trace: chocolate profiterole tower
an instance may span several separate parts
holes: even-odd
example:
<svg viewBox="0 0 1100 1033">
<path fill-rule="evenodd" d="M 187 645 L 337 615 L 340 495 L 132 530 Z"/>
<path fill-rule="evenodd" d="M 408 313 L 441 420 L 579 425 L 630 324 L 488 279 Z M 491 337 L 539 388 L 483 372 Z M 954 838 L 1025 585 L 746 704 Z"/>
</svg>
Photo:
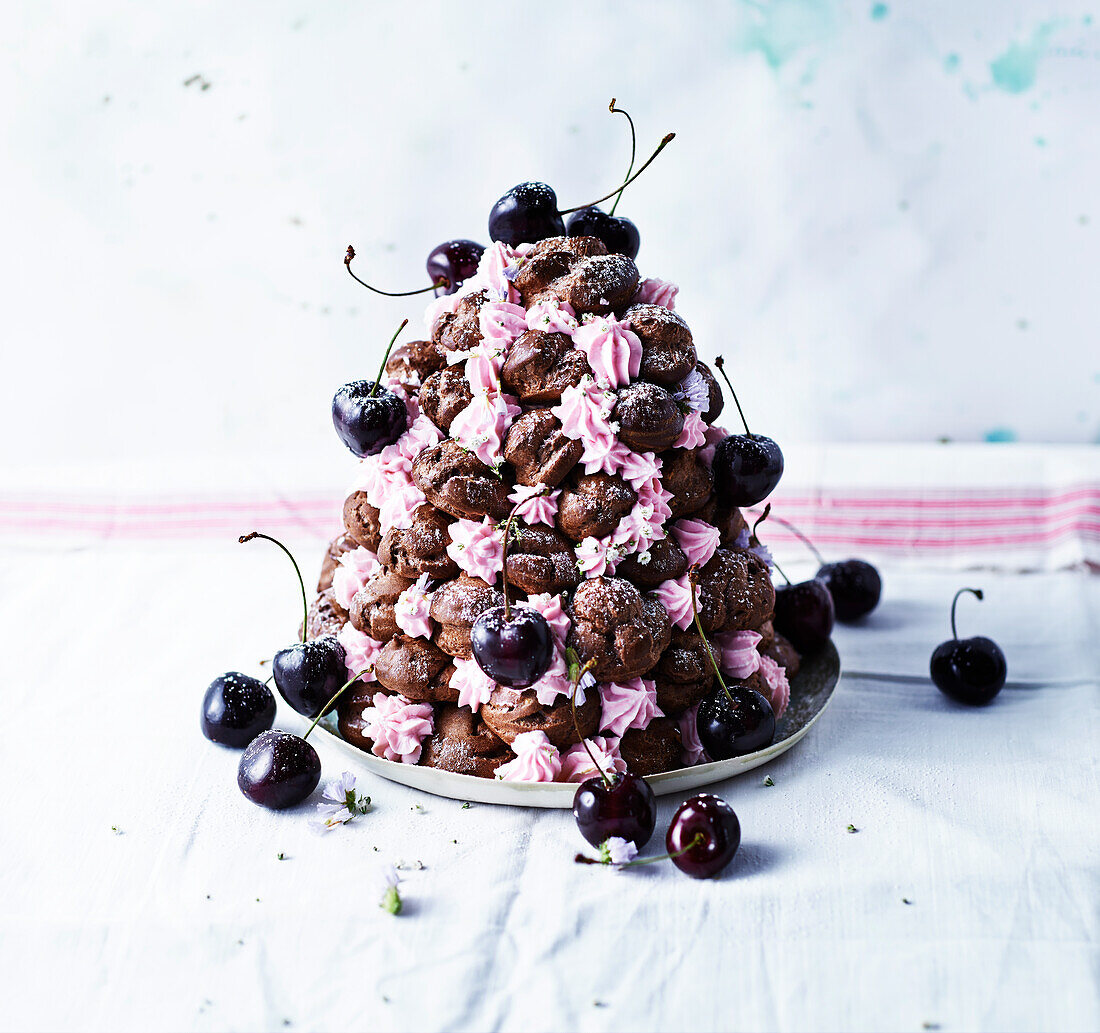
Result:
<svg viewBox="0 0 1100 1033">
<path fill-rule="evenodd" d="M 338 728 L 354 744 L 392 762 L 428 765 L 471 776 L 520 781 L 582 781 L 596 772 L 652 775 L 709 759 L 699 704 L 724 692 L 729 706 L 745 695 L 778 718 L 789 701 L 787 673 L 799 656 L 773 627 L 775 596 L 768 553 L 750 533 L 740 509 L 761 502 L 779 479 L 782 455 L 771 440 L 722 428 L 723 392 L 676 302 L 677 286 L 639 271 L 637 227 L 592 205 L 560 212 L 555 192 L 542 183 L 523 183 L 506 193 L 491 210 L 488 248 L 467 240 L 451 240 L 431 252 L 427 267 L 435 295 L 424 316 L 424 337 L 392 347 L 376 380 L 345 384 L 333 398 L 333 424 L 359 462 L 343 506 L 343 532 L 329 545 L 306 628 L 308 638 L 336 635 L 352 685 L 337 704 Z M 509 643 L 523 642 L 522 655 L 508 655 Z"/>
</svg>

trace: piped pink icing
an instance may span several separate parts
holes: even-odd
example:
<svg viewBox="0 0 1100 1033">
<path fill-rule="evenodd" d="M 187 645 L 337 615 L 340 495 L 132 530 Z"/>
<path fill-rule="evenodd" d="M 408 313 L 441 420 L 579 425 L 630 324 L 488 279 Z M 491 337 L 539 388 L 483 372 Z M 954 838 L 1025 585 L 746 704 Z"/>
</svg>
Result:
<svg viewBox="0 0 1100 1033">
<path fill-rule="evenodd" d="M 494 242 L 483 252 L 478 268 L 476 278 L 466 285 L 472 289 L 488 289 L 492 298 L 516 303 L 520 300 L 519 293 L 511 283 L 518 271 L 521 259 L 531 245 L 522 245 L 516 250 L 502 242 Z"/>
<path fill-rule="evenodd" d="M 449 682 L 450 687 L 458 691 L 457 705 L 466 706 L 476 713 L 482 704 L 488 702 L 495 685 L 481 669 L 473 658 L 454 657 L 455 671 Z"/>
<path fill-rule="evenodd" d="M 364 734 L 373 740 L 372 753 L 388 760 L 416 765 L 420 758 L 423 739 L 432 734 L 434 724 L 433 709 L 429 704 L 412 703 L 399 696 L 379 692 L 373 696 L 373 706 L 363 709 L 362 715 L 365 723 Z"/>
<path fill-rule="evenodd" d="M 627 446 L 614 437 L 614 425 L 609 424 L 608 433 L 599 437 L 585 440 L 581 460 L 586 474 L 600 472 L 615 473 L 626 460 L 626 454 L 630 451 Z"/>
<path fill-rule="evenodd" d="M 344 651 L 345 657 L 345 665 L 349 678 L 358 674 L 366 669 L 366 673 L 359 678 L 364 682 L 372 682 L 376 680 L 373 667 L 376 657 L 382 648 L 383 644 L 355 628 L 349 620 L 343 626 L 336 636 Z"/>
<path fill-rule="evenodd" d="M 562 596 L 548 593 L 539 593 L 528 596 L 527 605 L 538 611 L 544 618 L 552 631 L 555 641 L 560 649 L 565 648 L 572 623 L 562 606 Z M 582 693 L 578 697 L 578 702 L 585 701 Z"/>
<path fill-rule="evenodd" d="M 597 383 L 603 386 L 617 387 L 626 385 L 639 374 L 642 351 L 641 341 L 629 327 L 629 322 L 621 322 L 612 315 L 605 316 L 586 316 L 583 325 L 573 334 L 573 342 L 587 357 Z"/>
<path fill-rule="evenodd" d="M 601 730 L 619 738 L 630 728 L 645 729 L 654 718 L 663 716 L 663 711 L 657 706 L 655 684 L 651 679 L 635 678 L 625 683 L 604 683 L 599 686 L 602 702 Z"/>
<path fill-rule="evenodd" d="M 677 579 L 664 581 L 655 589 L 653 593 L 666 610 L 672 623 L 681 630 L 686 630 L 693 621 L 691 586 L 686 574 Z"/>
<path fill-rule="evenodd" d="M 778 664 L 773 658 L 760 654 L 759 669 L 762 676 L 769 689 L 769 697 L 776 719 L 780 718 L 788 706 L 790 695 L 790 687 L 785 668 Z"/>
<path fill-rule="evenodd" d="M 713 525 L 701 520 L 687 518 L 676 521 L 672 526 L 672 532 L 686 557 L 689 567 L 694 565 L 703 566 L 712 558 L 720 542 L 720 532 Z"/>
<path fill-rule="evenodd" d="M 616 454 L 617 463 L 616 467 L 608 472 L 616 473 L 636 490 L 647 482 L 659 477 L 663 467 L 662 461 L 652 452 L 637 453 L 620 443 L 622 449 Z"/>
<path fill-rule="evenodd" d="M 377 506 L 380 512 L 379 520 L 381 527 L 405 529 L 412 526 L 413 515 L 419 507 L 427 501 L 425 496 L 407 476 L 406 479 L 391 484 Z"/>
<path fill-rule="evenodd" d="M 527 313 L 523 307 L 506 301 L 488 302 L 482 305 L 479 311 L 479 327 L 484 341 L 498 342 L 509 347 L 513 340 L 527 330 Z"/>
<path fill-rule="evenodd" d="M 378 508 L 391 488 L 404 483 L 411 483 L 411 460 L 396 450 L 390 451 L 388 447 L 380 453 L 362 458 L 357 466 L 356 475 L 348 493 L 361 489 L 367 494 L 369 503 Z"/>
<path fill-rule="evenodd" d="M 551 706 L 563 695 L 569 695 L 572 691 L 567 662 L 562 648 L 556 646 L 553 659 L 550 668 L 532 687 L 540 704 L 544 706 Z M 577 696 L 577 704 L 582 705 L 585 699 L 584 689 L 578 685 Z"/>
<path fill-rule="evenodd" d="M 706 440 L 706 426 L 699 412 L 693 411 L 688 413 L 685 418 L 682 432 L 674 443 L 674 447 L 692 449 L 705 444 Z"/>
<path fill-rule="evenodd" d="M 561 758 L 559 752 L 543 731 L 534 731 L 519 734 L 511 744 L 516 759 L 498 767 L 495 772 L 497 778 L 507 781 L 532 782 L 551 782 L 556 780 L 561 770 Z"/>
<path fill-rule="evenodd" d="M 410 463 L 418 457 L 421 452 L 442 440 L 442 434 L 432 421 L 420 414 L 413 420 L 405 433 L 393 444 L 383 449 L 381 455 L 394 459 L 401 457 L 407 459 Z"/>
<path fill-rule="evenodd" d="M 455 353 L 448 353 L 448 360 L 452 355 L 465 359 L 465 377 L 473 393 L 484 392 L 495 392 L 500 390 L 500 371 L 503 365 L 503 350 L 498 342 L 483 341 L 467 352 Z"/>
<path fill-rule="evenodd" d="M 697 453 L 708 468 L 712 467 L 714 454 L 718 443 L 729 436 L 729 431 L 720 426 L 712 425 L 707 428 L 705 435 L 705 446 Z"/>
<path fill-rule="evenodd" d="M 504 438 L 513 418 L 520 413 L 520 408 L 510 396 L 497 392 L 480 391 L 476 394 L 470 404 L 455 416 L 450 429 L 451 437 L 477 456 L 486 465 L 495 469 L 503 462 L 502 451 Z"/>
<path fill-rule="evenodd" d="M 550 301 L 537 303 L 526 311 L 526 324 L 529 329 L 550 333 L 558 332 L 571 336 L 577 331 L 579 325 L 573 307 L 566 302 Z"/>
<path fill-rule="evenodd" d="M 433 623 L 429 615 L 429 610 L 433 595 L 427 588 L 431 576 L 426 573 L 419 577 L 415 583 L 401 593 L 395 605 L 395 620 L 399 628 L 407 635 L 414 638 L 430 639 L 433 629 Z"/>
<path fill-rule="evenodd" d="M 502 531 L 487 517 L 478 522 L 463 518 L 449 525 L 450 544 L 446 548 L 447 553 L 461 569 L 472 576 L 481 578 L 491 585 L 495 584 L 501 565 L 503 550 Z"/>
<path fill-rule="evenodd" d="M 697 714 L 699 707 L 698 702 L 682 714 L 679 719 L 679 725 L 682 749 L 682 758 L 685 766 L 692 766 L 704 762 L 709 762 L 711 758 L 707 755 L 698 735 L 697 720 Z"/>
<path fill-rule="evenodd" d="M 551 412 L 560 420 L 564 435 L 575 440 L 581 440 L 584 446 L 581 462 L 602 464 L 617 442 L 608 417 L 617 397 L 600 387 L 586 374 L 577 386 L 570 386 L 563 391 L 560 404 L 551 408 Z"/>
<path fill-rule="evenodd" d="M 657 478 L 652 478 L 641 485 L 637 490 L 637 500 L 631 512 L 621 519 L 619 524 L 611 536 L 613 544 L 620 547 L 624 554 L 648 551 L 649 543 L 665 538 L 664 524 L 671 514 L 670 502 L 673 496 L 667 492 Z"/>
<path fill-rule="evenodd" d="M 596 766 L 583 744 L 578 743 L 569 748 L 562 756 L 559 781 L 579 783 L 593 777 L 598 777 L 601 769 L 604 775 L 622 774 L 626 772 L 627 766 L 620 754 L 618 740 L 610 737 L 596 736 L 586 741 L 599 766 Z"/>
<path fill-rule="evenodd" d="M 675 284 L 656 278 L 647 278 L 642 280 L 632 300 L 632 304 L 656 304 L 673 311 L 675 305 L 675 301 L 679 288 Z"/>
<path fill-rule="evenodd" d="M 575 547 L 578 568 L 588 578 L 599 577 L 609 572 L 613 573 L 622 554 L 620 550 L 612 544 L 610 537 L 599 539 L 589 536 Z"/>
<path fill-rule="evenodd" d="M 554 527 L 558 510 L 558 500 L 561 493 L 560 489 L 549 493 L 545 485 L 530 486 L 517 484 L 508 499 L 515 504 L 526 502 L 518 512 L 528 524 L 542 523 Z"/>
<path fill-rule="evenodd" d="M 755 673 L 761 666 L 761 655 L 756 651 L 762 636 L 754 631 L 719 632 L 711 637 L 711 645 L 719 652 L 719 665 L 722 670 L 737 679 L 745 679 Z"/>
<path fill-rule="evenodd" d="M 380 564 L 375 553 L 365 548 L 361 547 L 342 553 L 333 574 L 332 585 L 336 600 L 343 609 L 350 610 L 353 599 L 357 592 L 362 589 L 371 576 L 380 569 Z"/>
</svg>

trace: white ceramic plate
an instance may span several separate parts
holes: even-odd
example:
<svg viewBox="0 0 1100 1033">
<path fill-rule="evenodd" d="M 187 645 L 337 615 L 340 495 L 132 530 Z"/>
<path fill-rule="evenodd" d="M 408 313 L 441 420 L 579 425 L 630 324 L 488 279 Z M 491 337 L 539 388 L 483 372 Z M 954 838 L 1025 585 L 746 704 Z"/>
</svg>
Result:
<svg viewBox="0 0 1100 1033">
<path fill-rule="evenodd" d="M 718 782 L 756 768 L 782 755 L 805 736 L 827 705 L 840 678 L 840 659 L 832 643 L 817 655 L 804 661 L 798 675 L 792 680 L 790 704 L 777 729 L 776 741 L 765 749 L 736 758 L 708 763 L 646 777 L 657 796 L 682 792 Z M 517 783 L 458 774 L 434 768 L 384 760 L 362 750 L 343 739 L 336 730 L 334 717 L 329 717 L 319 724 L 315 734 L 322 733 L 354 763 L 379 776 L 438 796 L 481 803 L 548 808 L 571 808 L 576 789 L 574 783 Z"/>
</svg>

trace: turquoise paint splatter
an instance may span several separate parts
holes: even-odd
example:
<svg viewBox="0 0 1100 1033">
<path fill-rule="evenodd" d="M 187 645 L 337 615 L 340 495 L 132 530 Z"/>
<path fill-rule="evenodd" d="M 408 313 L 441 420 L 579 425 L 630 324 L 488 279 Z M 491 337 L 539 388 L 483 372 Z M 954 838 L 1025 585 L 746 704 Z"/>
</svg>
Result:
<svg viewBox="0 0 1100 1033">
<path fill-rule="evenodd" d="M 1034 142 L 1036 146 L 1041 148 L 1046 146 L 1047 142 L 1045 138 L 1040 136 L 1034 137 Z"/>
<path fill-rule="evenodd" d="M 1057 27 L 1057 23 L 1049 22 L 1042 25 L 1034 32 L 1030 41 L 1023 43 L 1014 43 L 998 57 L 989 64 L 994 87 L 1010 93 L 1021 93 L 1030 88 L 1035 82 L 1039 62 L 1045 51 L 1050 38 Z"/>
<path fill-rule="evenodd" d="M 984 436 L 984 440 L 989 443 L 1008 443 L 1017 441 L 1017 434 L 1013 429 L 1006 427 L 997 427 L 989 430 Z"/>
<path fill-rule="evenodd" d="M 959 54 L 952 52 L 945 56 L 943 63 L 943 67 L 946 72 L 951 73 L 955 72 L 958 68 L 961 60 Z"/>
<path fill-rule="evenodd" d="M 876 3 L 871 7 L 870 16 L 873 20 L 882 20 L 886 18 L 889 12 L 889 6 L 884 3 Z"/>
<path fill-rule="evenodd" d="M 759 51 L 772 69 L 778 69 L 803 48 L 822 41 L 833 35 L 837 26 L 833 0 L 775 0 L 767 5 L 749 0 L 742 0 L 744 6 L 751 7 L 757 22 L 747 27 L 735 44 L 744 52 Z"/>
</svg>

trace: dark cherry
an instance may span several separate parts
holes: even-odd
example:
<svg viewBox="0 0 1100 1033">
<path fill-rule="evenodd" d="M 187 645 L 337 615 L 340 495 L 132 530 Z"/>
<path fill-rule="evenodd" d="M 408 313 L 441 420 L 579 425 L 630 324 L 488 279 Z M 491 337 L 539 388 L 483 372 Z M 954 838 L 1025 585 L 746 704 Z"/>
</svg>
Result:
<svg viewBox="0 0 1100 1033">
<path fill-rule="evenodd" d="M 216 678 L 207 688 L 203 701 L 201 719 L 202 733 L 211 741 L 237 748 L 244 748 L 259 734 L 271 728 L 276 714 L 275 696 L 266 685 L 257 679 L 239 672 L 230 672 Z"/>
<path fill-rule="evenodd" d="M 471 646 L 474 659 L 489 678 L 498 683 L 513 688 L 524 688 L 535 683 L 547 672 L 554 658 L 554 641 L 550 627 L 541 613 L 529 606 L 508 607 L 501 605 L 485 610 L 473 624 L 471 631 Z"/>
<path fill-rule="evenodd" d="M 573 814 L 582 836 L 593 846 L 598 846 L 610 837 L 618 837 L 631 842 L 640 850 L 649 842 L 655 828 L 657 808 L 655 794 L 644 778 L 628 773 L 609 776 L 610 786 L 601 776 L 593 777 L 580 784 L 574 797 Z"/>
<path fill-rule="evenodd" d="M 776 721 L 773 709 L 768 699 L 755 689 L 735 683 L 729 687 L 729 695 L 722 687 L 700 703 L 696 720 L 699 737 L 708 754 L 716 760 L 748 754 L 771 745 L 775 735 Z"/>
<path fill-rule="evenodd" d="M 816 578 L 824 584 L 833 600 L 836 619 L 843 622 L 853 621 L 865 616 L 875 609 L 881 597 L 882 583 L 880 574 L 872 564 L 860 559 L 849 559 L 825 564 L 817 571 Z"/>
<path fill-rule="evenodd" d="M 396 441 L 407 430 L 408 418 L 405 402 L 391 391 L 367 379 L 344 384 L 334 395 L 331 408 L 333 424 L 341 440 L 356 456 L 363 457 L 375 454 Z"/>
<path fill-rule="evenodd" d="M 273 659 L 273 670 L 275 683 L 286 702 L 297 712 L 311 718 L 317 717 L 347 679 L 344 649 L 333 635 L 327 635 L 315 639 L 296 643 L 277 652 Z"/>
<path fill-rule="evenodd" d="M 738 507 L 753 506 L 767 498 L 778 484 L 784 469 L 784 459 L 781 449 L 775 441 L 763 435 L 745 433 L 729 436 L 717 444 L 713 460 L 714 488 L 719 498 L 730 505 Z"/>
<path fill-rule="evenodd" d="M 294 806 L 310 795 L 318 784 L 321 773 L 321 764 L 315 749 L 303 738 L 285 731 L 264 731 L 251 742 L 242 755 L 238 771 L 238 785 L 244 795 L 257 804 L 272 809 L 281 809 Z"/>
<path fill-rule="evenodd" d="M 535 243 L 546 238 L 566 235 L 563 220 L 558 211 L 556 193 L 547 184 L 538 182 L 525 182 L 515 186 L 501 197 L 494 205 L 490 213 L 488 226 L 490 239 L 515 246 L 521 243 Z"/>
<path fill-rule="evenodd" d="M 800 653 L 813 653 L 820 649 L 829 641 L 835 618 L 833 598 L 824 582 L 815 579 L 799 583 L 782 585 L 776 588 L 774 628 L 788 639 Z"/>
<path fill-rule="evenodd" d="M 429 254 L 426 265 L 428 275 L 433 283 L 446 283 L 435 290 L 436 296 L 454 294 L 466 280 L 475 275 L 481 258 L 485 249 L 483 245 L 468 239 L 457 239 L 444 242 L 433 249 Z"/>
<path fill-rule="evenodd" d="M 959 596 L 967 591 L 982 600 L 982 590 L 963 588 L 955 596 L 952 604 L 951 617 L 953 639 L 940 644 L 932 654 L 930 665 L 931 678 L 940 690 L 955 701 L 972 706 L 985 705 L 992 701 L 1005 684 L 1007 669 L 1005 656 L 997 644 L 983 635 L 961 640 L 957 638 L 955 611 Z"/>
<path fill-rule="evenodd" d="M 726 802 L 710 794 L 701 794 L 684 801 L 674 814 L 666 836 L 666 850 L 671 856 L 672 863 L 690 877 L 702 879 L 712 877 L 722 871 L 734 857 L 740 844 L 740 826 L 736 814 Z"/>
<path fill-rule="evenodd" d="M 606 245 L 610 253 L 622 254 L 632 259 L 636 258 L 640 247 L 640 234 L 635 224 L 626 217 L 609 215 L 596 206 L 581 209 L 570 216 L 566 222 L 567 235 L 571 237 L 596 237 Z"/>
</svg>

